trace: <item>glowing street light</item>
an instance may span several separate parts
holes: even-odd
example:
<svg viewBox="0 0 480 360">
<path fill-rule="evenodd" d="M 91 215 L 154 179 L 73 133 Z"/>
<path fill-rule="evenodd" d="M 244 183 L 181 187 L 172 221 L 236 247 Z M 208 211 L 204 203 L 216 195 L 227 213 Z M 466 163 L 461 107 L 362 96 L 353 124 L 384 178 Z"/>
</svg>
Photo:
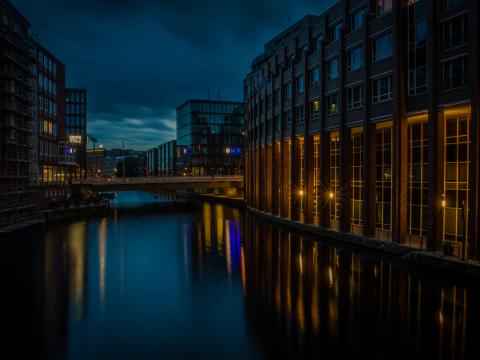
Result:
<svg viewBox="0 0 480 360">
<path fill-rule="evenodd" d="M 443 194 L 442 196 L 443 198 L 441 204 L 443 209 L 444 208 L 446 207 L 446 203 L 445 194 Z"/>
<path fill-rule="evenodd" d="M 332 192 L 329 193 L 329 198 L 332 199 L 334 198 L 334 193 Z"/>
<path fill-rule="evenodd" d="M 302 189 L 300 189 L 298 193 L 299 196 L 302 197 L 304 196 L 304 190 Z"/>
</svg>

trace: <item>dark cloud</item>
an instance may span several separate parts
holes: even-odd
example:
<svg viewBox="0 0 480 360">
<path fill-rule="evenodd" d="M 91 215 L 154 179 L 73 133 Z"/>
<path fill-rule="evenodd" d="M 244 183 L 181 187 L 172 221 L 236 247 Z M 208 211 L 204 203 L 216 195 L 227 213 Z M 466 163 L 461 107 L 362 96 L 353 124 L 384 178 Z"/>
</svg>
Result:
<svg viewBox="0 0 480 360">
<path fill-rule="evenodd" d="M 336 0 L 162 0 L 41 0 L 14 0 L 15 5 L 32 23 L 32 33 L 38 34 L 39 40 L 67 65 L 67 85 L 87 88 L 89 96 L 89 131 L 108 147 L 119 146 L 121 137 L 127 138 L 126 144 L 138 148 L 146 148 L 174 138 L 175 108 L 189 98 L 205 98 L 209 88 L 213 96 L 220 89 L 222 99 L 242 101 L 243 78 L 248 71 L 252 59 L 262 52 L 263 44 L 288 26 L 289 20 L 293 22 L 308 14 L 319 14 L 333 4 Z"/>
</svg>

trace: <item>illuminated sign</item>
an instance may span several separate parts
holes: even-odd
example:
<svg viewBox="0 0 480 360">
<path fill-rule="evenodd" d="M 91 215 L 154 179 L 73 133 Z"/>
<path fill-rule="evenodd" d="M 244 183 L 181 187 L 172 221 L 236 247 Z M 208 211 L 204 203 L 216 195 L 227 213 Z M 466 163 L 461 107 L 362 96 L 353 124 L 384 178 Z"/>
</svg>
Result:
<svg viewBox="0 0 480 360">
<path fill-rule="evenodd" d="M 228 147 L 230 148 L 226 148 L 225 151 L 227 155 L 241 155 L 242 151 L 243 150 L 239 147 Z"/>
<path fill-rule="evenodd" d="M 70 143 L 79 144 L 83 143 L 82 142 L 82 136 L 80 135 L 69 135 L 69 137 L 68 138 Z"/>
</svg>

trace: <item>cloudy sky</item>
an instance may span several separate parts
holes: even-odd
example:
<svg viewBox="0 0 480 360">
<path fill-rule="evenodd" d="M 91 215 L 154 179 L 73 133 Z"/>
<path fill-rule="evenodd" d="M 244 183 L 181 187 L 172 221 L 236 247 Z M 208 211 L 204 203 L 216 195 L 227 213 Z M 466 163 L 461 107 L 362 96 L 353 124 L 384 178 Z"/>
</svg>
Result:
<svg viewBox="0 0 480 360">
<path fill-rule="evenodd" d="M 216 98 L 219 90 L 221 99 L 241 101 L 243 96 L 242 85 L 252 59 L 261 53 L 264 43 L 306 14 L 319 14 L 333 4 L 334 0 L 42 0 L 11 0 L 32 24 L 31 34 L 37 34 L 39 40 L 67 66 L 67 86 L 87 88 L 89 101 L 88 132 L 109 148 L 120 147 L 122 136 L 128 148 L 145 149 L 175 138 L 175 108 L 189 98 L 206 98 L 210 88 L 211 98 Z"/>
</svg>

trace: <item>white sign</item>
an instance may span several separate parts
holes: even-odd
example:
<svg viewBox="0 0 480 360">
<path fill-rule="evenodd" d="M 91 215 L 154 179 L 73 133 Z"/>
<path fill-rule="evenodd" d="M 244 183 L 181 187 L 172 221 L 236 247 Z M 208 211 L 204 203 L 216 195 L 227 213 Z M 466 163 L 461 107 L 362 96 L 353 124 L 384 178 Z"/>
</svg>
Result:
<svg viewBox="0 0 480 360">
<path fill-rule="evenodd" d="M 69 142 L 72 143 L 77 144 L 81 144 L 82 142 L 82 136 L 78 135 L 69 135 Z"/>
</svg>

